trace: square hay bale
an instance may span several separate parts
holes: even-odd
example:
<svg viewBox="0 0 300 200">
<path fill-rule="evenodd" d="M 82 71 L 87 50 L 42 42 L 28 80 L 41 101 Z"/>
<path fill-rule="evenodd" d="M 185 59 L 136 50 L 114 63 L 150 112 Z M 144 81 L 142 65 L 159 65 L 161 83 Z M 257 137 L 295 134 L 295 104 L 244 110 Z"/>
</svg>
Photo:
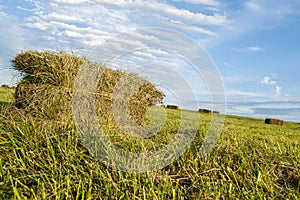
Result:
<svg viewBox="0 0 300 200">
<path fill-rule="evenodd" d="M 207 109 L 201 109 L 201 107 L 198 111 L 198 112 L 203 113 L 211 114 L 213 112 L 211 110 Z"/>
<path fill-rule="evenodd" d="M 167 105 L 166 108 L 171 109 L 179 109 L 179 106 L 175 105 Z"/>
<path fill-rule="evenodd" d="M 282 126 L 284 122 L 283 120 L 271 118 L 266 118 L 265 120 L 265 124 L 269 124 L 278 125 Z"/>
</svg>

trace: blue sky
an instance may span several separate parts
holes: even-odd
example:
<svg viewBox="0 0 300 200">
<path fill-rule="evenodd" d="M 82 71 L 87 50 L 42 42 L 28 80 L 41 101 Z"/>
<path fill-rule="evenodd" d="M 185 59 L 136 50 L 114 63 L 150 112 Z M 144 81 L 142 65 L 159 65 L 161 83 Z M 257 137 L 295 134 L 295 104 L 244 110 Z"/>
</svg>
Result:
<svg viewBox="0 0 300 200">
<path fill-rule="evenodd" d="M 258 117 L 274 117 L 294 121 L 300 121 L 300 31 L 300 0 L 231 0 L 227 1 L 213 0 L 132 1 L 118 0 L 51 0 L 47 1 L 27 0 L 0 0 L 0 24 L 1 28 L 0 47 L 0 84 L 11 84 L 16 81 L 15 72 L 10 69 L 9 60 L 17 53 L 25 49 L 48 50 L 63 50 L 72 51 L 80 55 L 86 55 L 92 50 L 100 46 L 113 36 L 142 27 L 156 27 L 167 28 L 184 34 L 203 46 L 215 64 L 223 80 L 227 102 L 226 113 L 231 114 Z M 193 88 L 198 91 L 206 84 L 200 83 Z M 143 55 L 154 56 L 154 51 L 147 51 Z M 188 71 L 182 62 L 180 71 Z M 206 100 L 208 98 L 199 98 L 199 102 Z M 198 106 L 208 107 L 204 102 Z"/>
</svg>

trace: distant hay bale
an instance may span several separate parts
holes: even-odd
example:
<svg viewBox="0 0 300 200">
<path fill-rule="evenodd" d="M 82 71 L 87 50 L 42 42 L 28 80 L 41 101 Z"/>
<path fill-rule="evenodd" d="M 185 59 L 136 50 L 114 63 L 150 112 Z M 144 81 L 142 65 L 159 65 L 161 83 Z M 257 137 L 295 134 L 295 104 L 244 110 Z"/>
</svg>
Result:
<svg viewBox="0 0 300 200">
<path fill-rule="evenodd" d="M 23 110 L 32 116 L 40 120 L 54 120 L 68 123 L 72 119 L 71 106 L 73 87 L 78 70 L 85 63 L 90 63 L 87 59 L 63 52 L 56 53 L 48 51 L 43 52 L 31 51 L 26 51 L 17 55 L 12 61 L 14 68 L 23 74 L 23 78 L 17 86 L 15 94 L 15 103 L 16 107 Z M 97 88 L 95 92 L 95 109 L 101 121 L 105 121 L 110 116 L 112 116 L 112 110 L 111 106 L 112 100 L 112 94 L 116 85 L 123 75 L 130 75 L 131 79 L 142 79 L 136 74 L 123 72 L 119 70 L 113 70 L 104 66 L 99 65 L 104 71 L 98 82 Z M 138 88 L 132 95 L 129 100 L 128 107 L 133 121 L 139 124 L 141 124 L 149 105 L 160 103 L 164 99 L 164 94 L 148 81 L 144 80 L 143 85 Z"/>
<path fill-rule="evenodd" d="M 220 113 L 219 111 L 213 111 L 213 113 L 217 114 L 221 114 Z"/>
<path fill-rule="evenodd" d="M 198 112 L 203 113 L 207 113 L 208 114 L 212 113 L 212 111 L 208 109 L 201 109 L 201 107 L 198 111 Z"/>
<path fill-rule="evenodd" d="M 269 124 L 278 125 L 282 126 L 284 121 L 279 119 L 267 118 L 265 120 L 265 124 Z"/>
<path fill-rule="evenodd" d="M 0 88 L 4 88 L 9 89 L 10 87 L 8 85 L 4 84 L 0 86 L 2 87 Z"/>
<path fill-rule="evenodd" d="M 166 108 L 171 109 L 179 109 L 179 106 L 175 105 L 167 105 Z"/>
</svg>

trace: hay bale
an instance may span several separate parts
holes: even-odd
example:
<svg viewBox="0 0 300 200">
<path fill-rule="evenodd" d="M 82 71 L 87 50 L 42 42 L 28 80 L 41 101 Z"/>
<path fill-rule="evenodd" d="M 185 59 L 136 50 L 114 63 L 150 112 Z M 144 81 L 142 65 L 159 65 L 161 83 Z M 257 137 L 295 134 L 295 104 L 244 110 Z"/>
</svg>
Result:
<svg viewBox="0 0 300 200">
<path fill-rule="evenodd" d="M 8 85 L 4 84 L 0 86 L 2 87 L 1 88 L 9 89 L 10 87 Z"/>
<path fill-rule="evenodd" d="M 266 118 L 265 120 L 265 124 L 269 124 L 278 125 L 282 126 L 284 121 L 279 119 L 270 118 Z"/>
<path fill-rule="evenodd" d="M 219 111 L 213 111 L 213 113 L 217 114 L 221 114 L 220 113 Z"/>
<path fill-rule="evenodd" d="M 63 52 L 56 53 L 48 51 L 43 52 L 31 51 L 26 51 L 17 55 L 12 61 L 14 68 L 22 73 L 24 77 L 17 86 L 15 94 L 15 102 L 16 107 L 23 110 L 30 115 L 40 120 L 54 120 L 58 121 L 69 122 L 71 118 L 71 104 L 73 87 L 78 70 L 83 63 L 90 63 L 87 59 Z M 101 121 L 105 121 L 108 117 L 113 115 L 111 107 L 112 95 L 114 88 L 123 75 L 131 74 L 132 79 L 142 79 L 138 75 L 131 73 L 126 73 L 119 70 L 113 70 L 101 65 L 99 66 L 104 68 L 104 72 L 98 83 L 95 93 L 95 109 Z M 141 124 L 149 105 L 159 103 L 164 99 L 164 94 L 156 88 L 153 84 L 148 81 L 144 80 L 144 84 L 130 97 L 128 106 L 132 120 L 139 124 Z"/>
<path fill-rule="evenodd" d="M 179 106 L 175 105 L 167 105 L 166 108 L 171 109 L 179 109 Z"/>
<path fill-rule="evenodd" d="M 201 107 L 198 111 L 201 113 L 205 113 L 209 114 L 213 112 L 212 111 L 208 109 L 201 109 Z"/>
</svg>

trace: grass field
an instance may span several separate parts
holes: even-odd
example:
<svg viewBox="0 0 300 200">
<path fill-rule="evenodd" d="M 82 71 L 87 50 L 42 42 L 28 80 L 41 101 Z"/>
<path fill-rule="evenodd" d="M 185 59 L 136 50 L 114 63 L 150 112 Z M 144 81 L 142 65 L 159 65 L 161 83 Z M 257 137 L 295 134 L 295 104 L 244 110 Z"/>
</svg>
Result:
<svg viewBox="0 0 300 200">
<path fill-rule="evenodd" d="M 203 114 L 197 126 L 198 134 L 192 144 L 179 160 L 160 170 L 149 173 L 131 173 L 112 170 L 90 156 L 81 143 L 75 130 L 71 129 L 59 131 L 54 131 L 38 128 L 37 122 L 17 115 L 13 121 L 9 120 L 1 114 L 0 121 L 0 199 L 153 199 L 299 199 L 300 195 L 300 123 L 285 122 L 283 126 L 265 125 L 263 119 L 257 119 L 233 116 L 226 116 L 226 121 L 220 138 L 216 146 L 206 158 L 199 158 L 198 152 L 210 122 L 209 114 Z M 167 110 L 168 116 L 172 116 L 168 120 L 164 130 L 160 133 L 162 137 L 157 136 L 154 140 L 154 144 L 161 144 L 164 138 L 166 143 L 177 129 L 180 114 L 178 110 Z M 143 141 L 129 139 L 124 142 L 124 136 L 116 135 L 122 140 L 120 145 L 131 151 L 137 151 L 136 147 L 144 145 Z M 10 90 L 6 90 L 6 95 L 0 90 L 0 102 L 13 102 Z M 198 116 L 199 112 L 190 112 L 190 115 Z"/>
</svg>

